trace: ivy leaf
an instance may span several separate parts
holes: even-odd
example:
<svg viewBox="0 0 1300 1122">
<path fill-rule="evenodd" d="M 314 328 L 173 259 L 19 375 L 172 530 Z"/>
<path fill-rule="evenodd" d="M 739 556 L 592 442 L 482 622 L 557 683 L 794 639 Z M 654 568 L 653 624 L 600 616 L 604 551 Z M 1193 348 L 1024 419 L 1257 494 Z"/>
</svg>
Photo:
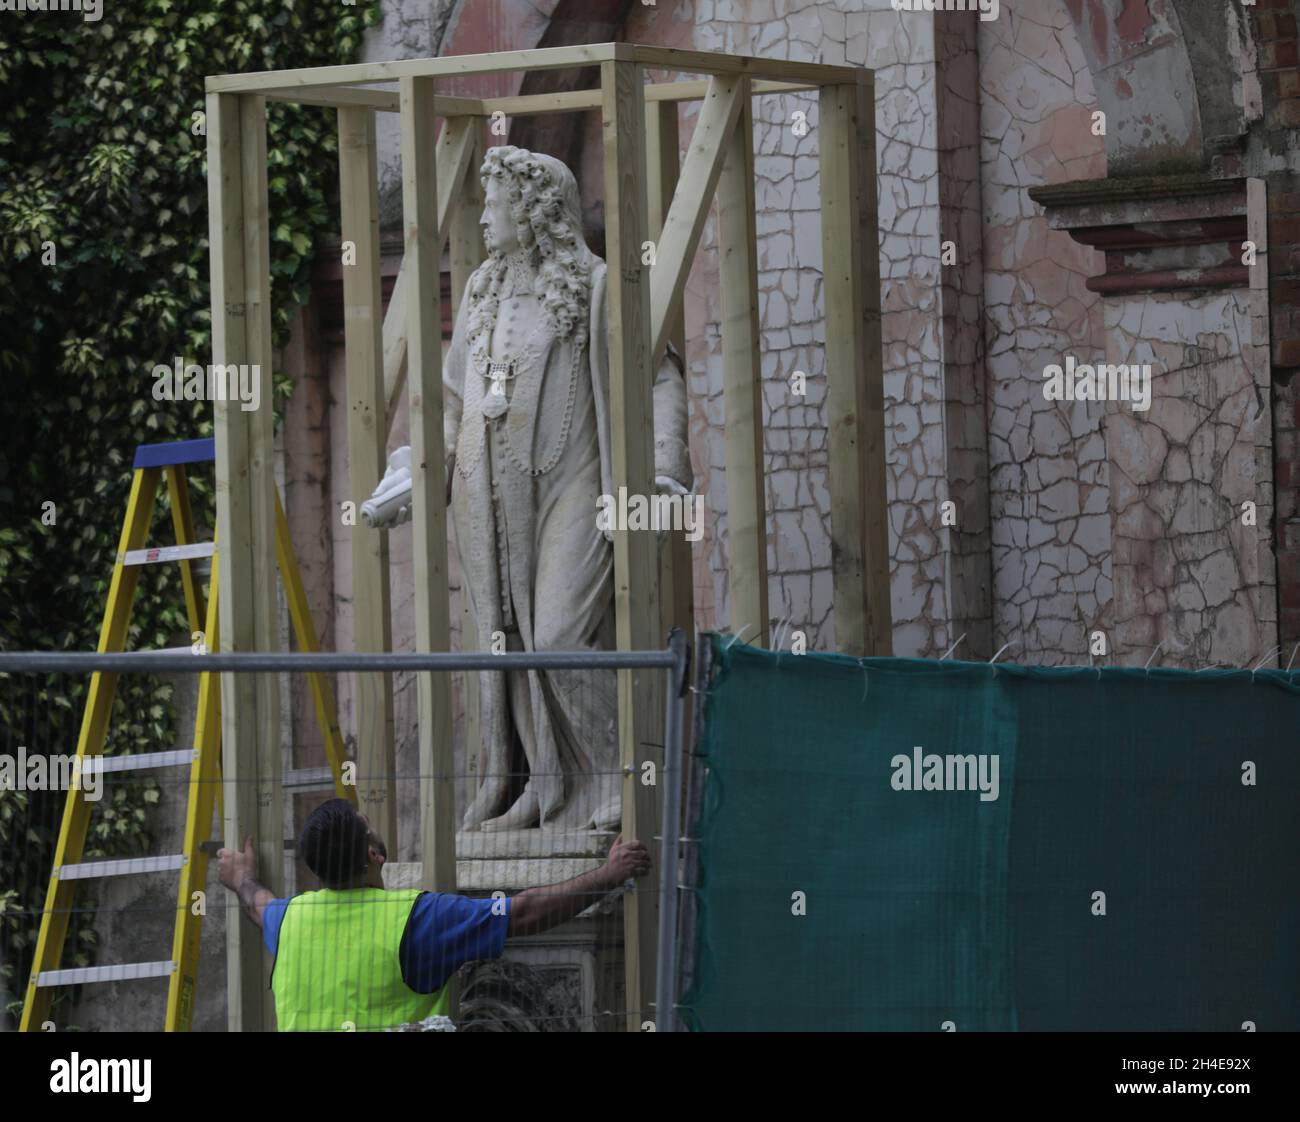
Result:
<svg viewBox="0 0 1300 1122">
<path fill-rule="evenodd" d="M 0 323 L 23 325 L 0 343 L 0 379 L 14 408 L 0 411 L 0 503 L 49 495 L 59 504 L 56 528 L 23 514 L 0 527 L 0 649 L 90 650 L 95 646 L 131 481 L 133 450 L 139 444 L 212 434 L 210 403 L 155 403 L 145 371 L 179 353 L 198 361 L 211 351 L 206 138 L 192 134 L 192 113 L 205 105 L 204 76 L 256 69 L 314 67 L 350 62 L 353 42 L 380 18 L 377 0 L 346 4 L 267 0 L 135 0 L 87 32 L 79 19 L 26 19 L 19 47 L 10 42 L 10 23 L 0 19 Z M 267 134 L 275 346 L 285 345 L 291 312 L 309 295 L 313 245 L 337 225 L 337 139 L 333 115 L 320 109 L 270 105 Z M 62 808 L 58 793 L 33 792 L 25 802 L 0 796 L 0 842 L 12 859 L 0 863 L 0 962 L 21 973 L 32 960 L 33 931 L 14 917 L 38 913 L 43 904 Z M 124 755 L 162 749 L 178 742 L 176 693 L 146 674 L 121 677 L 110 720 L 108 748 Z M 28 728 L 34 743 L 75 741 L 87 685 L 63 676 L 22 689 L 0 688 L 0 728 Z M 121 785 L 92 812 L 86 857 L 149 852 L 149 809 L 162 803 L 158 786 Z M 139 584 L 127 649 L 137 649 L 142 635 L 167 637 L 187 624 L 175 576 Z M 76 910 L 64 960 L 88 963 L 95 944 L 93 911 Z M 196 469 L 189 488 L 197 522 L 214 524 L 214 486 Z M 165 542 L 171 528 L 163 502 L 149 538 Z M 43 241 L 56 242 L 55 266 L 41 261 Z M 274 400 L 282 402 L 287 386 L 277 375 Z"/>
</svg>

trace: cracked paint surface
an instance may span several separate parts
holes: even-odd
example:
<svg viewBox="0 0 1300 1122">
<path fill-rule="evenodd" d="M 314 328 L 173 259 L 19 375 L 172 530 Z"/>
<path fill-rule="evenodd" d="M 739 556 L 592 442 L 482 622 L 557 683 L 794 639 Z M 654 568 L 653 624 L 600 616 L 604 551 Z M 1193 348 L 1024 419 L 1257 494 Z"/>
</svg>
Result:
<svg viewBox="0 0 1300 1122">
<path fill-rule="evenodd" d="M 634 42 L 870 67 L 875 73 L 887 474 L 895 654 L 937 656 L 964 632 L 973 633 L 957 656 L 978 657 L 1010 643 L 1006 658 L 1045 665 L 1087 662 L 1091 634 L 1101 629 L 1126 661 L 1146 661 L 1162 598 L 1130 590 L 1115 596 L 1116 564 L 1124 580 L 1149 581 L 1169 568 L 1156 555 L 1154 522 L 1135 528 L 1132 488 L 1180 483 L 1111 478 L 1131 466 L 1130 416 L 1113 415 L 1100 403 L 1050 402 L 1042 394 L 1042 370 L 1072 354 L 1078 362 L 1123 361 L 1106 315 L 1129 324 L 1133 299 L 1182 306 L 1183 297 L 1099 298 L 1084 282 L 1102 271 L 1101 256 L 1054 229 L 1026 191 L 1032 185 L 1104 177 L 1105 138 L 1092 132 L 1098 94 L 1064 0 L 1048 0 L 964 27 L 965 14 L 899 13 L 885 0 L 662 0 L 654 7 L 633 6 L 624 37 Z M 755 158 L 770 620 L 733 621 L 729 607 L 724 415 L 715 219 L 708 219 L 685 296 L 693 458 L 707 514 L 704 539 L 695 545 L 695 604 L 700 626 L 732 628 L 803 630 L 811 647 L 833 650 L 832 596 L 816 96 L 793 94 L 755 98 Z M 1226 539 L 1204 554 L 1191 551 L 1176 569 L 1179 605 L 1217 587 L 1228 550 Z M 1221 309 L 1200 322 L 1221 367 L 1241 343 L 1236 320 Z M 1225 471 L 1216 442 L 1184 447 L 1193 480 Z M 1234 598 L 1194 609 L 1214 628 L 1246 601 Z M 1233 557 L 1240 588 L 1262 579 L 1236 544 Z M 939 506 L 948 497 L 958 503 L 958 527 L 943 526 Z M 1188 614 L 1167 625 L 1179 645 L 1195 620 Z M 404 596 L 404 557 L 395 556 L 394 600 Z M 688 144 L 697 106 L 683 109 L 682 144 Z M 956 239 L 957 267 L 942 263 L 944 240 Z M 1144 424 L 1160 431 L 1166 405 L 1158 403 Z M 790 392 L 794 372 L 808 375 L 805 397 Z M 1184 471 L 1182 456 L 1169 454 L 1160 471 Z M 807 117 L 806 136 L 792 128 L 796 111 Z M 967 38 L 955 48 L 944 38 L 956 28 Z M 1185 372 L 1185 355 L 1169 369 Z"/>
<path fill-rule="evenodd" d="M 627 38 L 673 46 L 871 67 L 876 73 L 887 455 L 896 654 L 932 653 L 944 635 L 944 564 L 937 514 L 945 472 L 942 352 L 937 332 L 940 241 L 933 20 L 892 11 L 887 0 L 873 0 L 867 11 L 794 0 L 684 0 L 666 12 L 633 14 Z M 833 648 L 826 430 L 821 237 L 815 95 L 795 94 L 755 99 L 755 163 L 765 445 L 768 499 L 770 625 L 805 631 L 810 647 Z M 696 605 L 702 625 L 729 624 L 726 557 L 725 447 L 714 222 L 709 220 L 687 292 L 688 355 L 697 477 L 711 517 L 705 539 L 696 549 Z M 798 370 L 808 375 L 806 397 L 791 394 L 789 379 Z M 793 129 L 795 111 L 805 113 L 810 131 L 800 138 Z M 694 109 L 687 111 L 682 132 L 688 137 Z"/>
<path fill-rule="evenodd" d="M 1100 411 L 1083 405 L 1054 408 L 1041 397 L 1041 369 L 1064 354 L 1103 356 L 1100 302 L 1083 284 L 1098 269 L 1092 251 L 1051 230 L 1024 192 L 1032 184 L 1104 175 L 1104 141 L 1089 130 L 1095 91 L 1062 4 L 1045 4 L 1032 20 L 1013 12 L 979 25 L 981 158 L 983 293 L 956 290 L 956 326 L 944 326 L 943 290 L 941 178 L 969 173 L 938 140 L 934 16 L 894 12 L 884 0 L 850 11 L 830 2 L 697 0 L 630 22 L 629 39 L 662 42 L 666 27 L 684 28 L 669 45 L 867 66 L 875 71 L 887 472 L 895 654 L 937 656 L 953 641 L 961 588 L 975 577 L 955 564 L 938 505 L 984 464 L 968 448 L 986 440 L 992 551 L 992 635 L 1028 662 L 1070 662 L 1085 650 L 1086 624 L 1107 625 L 1110 597 L 1108 496 Z M 821 252 L 813 96 L 787 95 L 755 100 L 756 167 L 769 519 L 771 620 L 807 630 L 811 646 L 833 648 L 820 281 Z M 704 625 L 727 624 L 724 448 L 714 230 L 711 222 L 687 293 L 694 450 L 712 524 L 697 554 L 697 604 Z M 808 398 L 792 399 L 786 380 L 795 369 L 810 374 Z M 811 130 L 802 141 L 789 127 L 794 109 L 805 111 Z M 982 342 L 986 367 L 955 376 Z"/>
<path fill-rule="evenodd" d="M 1109 475 L 1100 403 L 1047 401 L 1043 393 L 1042 370 L 1072 354 L 1080 364 L 1106 360 L 1101 298 L 1086 289 L 1085 280 L 1101 270 L 1101 256 L 1054 229 L 1025 193 L 1030 186 L 1105 176 L 1104 139 L 1091 131 L 1096 99 L 1092 81 L 1067 13 L 1061 4 L 1040 4 L 1032 18 L 1016 13 L 981 26 L 981 129 L 983 136 L 984 284 L 995 642 L 1011 644 L 1007 657 L 1038 664 L 1076 664 L 1087 659 L 1091 632 L 1110 629 L 1112 589 Z"/>
<path fill-rule="evenodd" d="M 1126 662 L 1160 646 L 1160 663 L 1198 668 L 1214 665 L 1241 667 L 1256 659 L 1274 639 L 1271 557 L 1261 546 L 1259 525 L 1269 523 L 1268 498 L 1258 485 L 1272 459 L 1266 382 L 1255 371 L 1268 369 L 1254 337 L 1252 292 L 1240 289 L 1194 297 L 1150 293 L 1108 303 L 1106 321 L 1111 360 L 1152 364 L 1152 405 L 1148 414 L 1134 414 L 1122 403 L 1107 404 L 1106 441 L 1111 467 L 1111 502 L 1114 521 L 1115 641 Z"/>
</svg>

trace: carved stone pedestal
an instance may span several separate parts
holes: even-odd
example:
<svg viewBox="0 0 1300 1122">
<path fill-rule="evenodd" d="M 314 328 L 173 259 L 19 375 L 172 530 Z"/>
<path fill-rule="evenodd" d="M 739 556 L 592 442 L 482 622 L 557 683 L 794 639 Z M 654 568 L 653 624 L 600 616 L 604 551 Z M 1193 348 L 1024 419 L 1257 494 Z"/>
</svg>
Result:
<svg viewBox="0 0 1300 1122">
<path fill-rule="evenodd" d="M 502 959 L 468 965 L 461 971 L 460 1031 L 620 1031 L 624 1028 L 623 929 L 621 895 L 614 892 L 571 921 L 538 935 L 509 939 Z M 464 832 L 457 835 L 457 891 L 466 896 L 484 898 L 499 890 L 510 896 L 524 889 L 556 884 L 599 866 L 614 835 L 603 832 L 565 832 L 531 829 L 496 833 Z M 384 866 L 385 886 L 391 889 L 419 886 L 423 867 L 418 863 L 390 863 Z"/>
</svg>

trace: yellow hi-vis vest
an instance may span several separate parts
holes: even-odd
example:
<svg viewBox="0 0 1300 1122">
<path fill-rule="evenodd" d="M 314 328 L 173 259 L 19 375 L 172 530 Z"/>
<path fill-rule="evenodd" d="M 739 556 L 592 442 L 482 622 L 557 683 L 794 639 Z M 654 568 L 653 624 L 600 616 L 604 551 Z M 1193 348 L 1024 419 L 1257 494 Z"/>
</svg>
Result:
<svg viewBox="0 0 1300 1122">
<path fill-rule="evenodd" d="M 279 1031 L 378 1031 L 422 1020 L 434 1014 L 448 1015 L 447 988 L 428 994 L 415 993 L 404 981 L 399 956 L 402 938 L 414 904 L 422 892 L 417 889 L 391 891 L 375 888 L 312 891 L 295 896 L 287 905 L 280 927 L 272 978 Z"/>
</svg>

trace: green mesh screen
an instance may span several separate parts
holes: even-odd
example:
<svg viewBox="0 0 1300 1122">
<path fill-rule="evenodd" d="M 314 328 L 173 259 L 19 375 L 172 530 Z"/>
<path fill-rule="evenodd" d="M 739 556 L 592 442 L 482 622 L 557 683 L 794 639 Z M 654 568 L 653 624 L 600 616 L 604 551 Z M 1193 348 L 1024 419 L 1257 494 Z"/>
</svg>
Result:
<svg viewBox="0 0 1300 1122">
<path fill-rule="evenodd" d="M 707 766 L 700 823 L 693 981 L 682 1002 L 685 1023 L 702 1030 L 1241 1030 L 1245 1021 L 1261 1030 L 1300 1029 L 1300 673 L 1047 668 L 769 652 L 713 637 L 714 673 L 708 693 L 701 753 Z"/>
</svg>

